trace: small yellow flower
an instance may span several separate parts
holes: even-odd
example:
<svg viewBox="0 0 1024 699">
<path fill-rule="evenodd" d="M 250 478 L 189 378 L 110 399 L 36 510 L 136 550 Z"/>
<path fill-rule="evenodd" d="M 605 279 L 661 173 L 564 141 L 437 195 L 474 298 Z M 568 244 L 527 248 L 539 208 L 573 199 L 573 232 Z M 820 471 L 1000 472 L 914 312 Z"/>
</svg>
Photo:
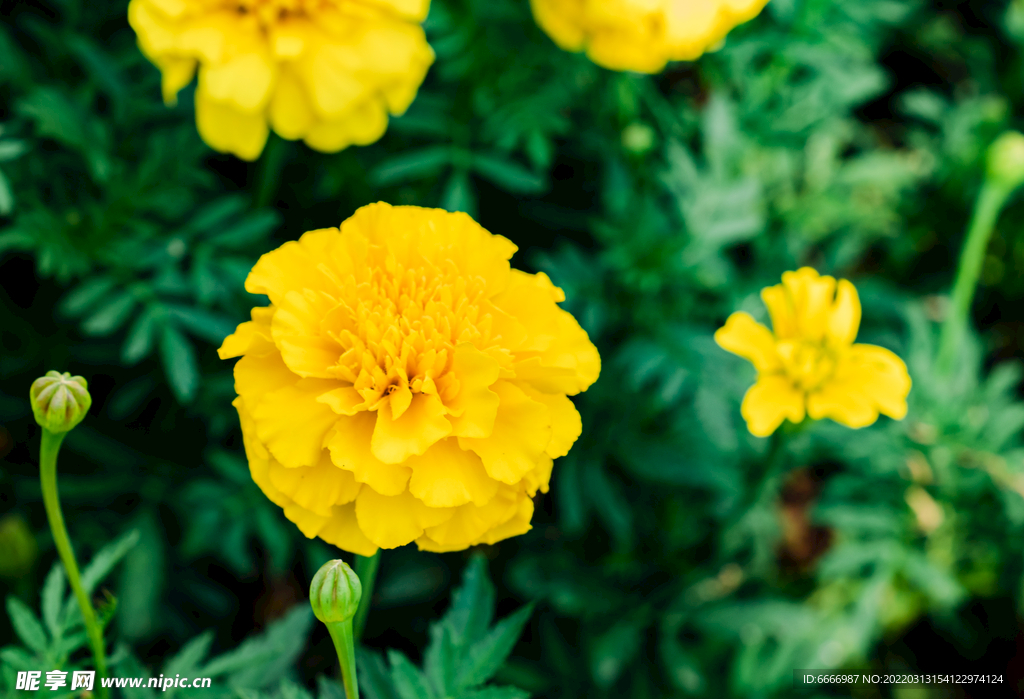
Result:
<svg viewBox="0 0 1024 699">
<path fill-rule="evenodd" d="M 741 411 L 751 433 L 760 437 L 771 435 L 786 418 L 795 423 L 803 421 L 806 415 L 815 420 L 829 418 L 854 429 L 874 424 L 880 413 L 898 420 L 906 416 L 911 380 L 904 362 L 891 351 L 877 346 L 853 343 L 859 328 L 861 309 L 856 289 L 849 281 L 819 275 L 814 269 L 805 267 L 782 275 L 782 284 L 762 289 L 761 296 L 770 313 L 773 331 L 758 323 L 747 313 L 735 312 L 715 334 L 715 340 L 724 349 L 752 361 L 758 373 L 758 380 L 744 395 Z"/>
<path fill-rule="evenodd" d="M 212 148 L 254 161 L 265 145 L 270 128 L 287 140 L 303 139 L 312 149 L 333 153 L 353 144 L 364 145 L 377 141 L 387 129 L 388 113 L 399 116 L 411 103 L 434 57 L 420 25 L 427 15 L 430 0 L 130 0 L 128 21 L 136 32 L 142 52 L 162 71 L 164 101 L 175 104 L 177 93 L 199 72 L 195 103 L 198 132 Z"/>
<path fill-rule="evenodd" d="M 561 49 L 575 52 L 585 50 L 589 58 L 599 65 L 614 70 L 653 73 L 661 72 L 668 61 L 695 60 L 706 51 L 714 49 L 734 27 L 755 17 L 769 0 L 530 0 L 534 15 L 538 24 Z"/>
<path fill-rule="evenodd" d="M 529 531 L 536 491 L 547 492 L 553 459 L 565 455 L 581 433 L 581 419 L 568 396 L 584 391 L 598 378 L 601 357 L 573 316 L 556 306 L 565 296 L 543 273 L 529 274 L 511 268 L 508 261 L 517 248 L 505 238 L 490 234 L 464 213 L 377 203 L 361 208 L 338 228 L 311 231 L 260 258 L 245 281 L 248 292 L 268 295 L 271 305 L 252 310 L 252 321 L 241 324 L 219 350 L 221 359 L 243 355 L 235 367 L 236 405 L 253 480 L 303 533 L 364 556 L 415 541 L 422 550 L 451 551 L 500 540 Z"/>
</svg>

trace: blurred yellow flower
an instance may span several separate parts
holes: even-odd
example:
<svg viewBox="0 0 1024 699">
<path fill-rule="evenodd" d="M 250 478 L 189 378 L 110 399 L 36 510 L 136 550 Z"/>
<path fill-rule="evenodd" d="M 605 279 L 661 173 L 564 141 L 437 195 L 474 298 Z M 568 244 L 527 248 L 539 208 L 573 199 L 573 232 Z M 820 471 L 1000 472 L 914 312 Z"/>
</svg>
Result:
<svg viewBox="0 0 1024 699">
<path fill-rule="evenodd" d="M 530 0 L 534 15 L 538 24 L 561 49 L 575 52 L 585 50 L 589 58 L 599 65 L 613 70 L 655 73 L 662 71 L 668 61 L 694 60 L 706 51 L 711 50 L 736 26 L 755 17 L 769 0 Z"/>
<path fill-rule="evenodd" d="M 301 138 L 316 151 L 335 152 L 353 144 L 364 145 L 377 141 L 387 129 L 388 114 L 401 115 L 411 103 L 434 57 L 420 25 L 427 15 L 430 0 L 130 0 L 128 21 L 136 32 L 142 52 L 162 71 L 163 97 L 169 105 L 199 70 L 195 104 L 198 133 L 213 148 L 251 161 L 259 157 L 271 129 L 288 140 Z"/>
<path fill-rule="evenodd" d="M 859 328 L 861 309 L 856 289 L 849 281 L 819 275 L 814 269 L 805 267 L 782 274 L 782 284 L 762 289 L 761 296 L 771 315 L 773 329 L 769 330 L 744 312 L 734 312 L 715 334 L 715 341 L 724 349 L 752 361 L 758 373 L 758 381 L 747 391 L 740 409 L 751 433 L 761 437 L 771 435 L 786 418 L 795 423 L 803 421 L 806 415 L 813 419 L 829 418 L 852 428 L 860 428 L 874 423 L 880 413 L 901 420 L 907 413 L 906 399 L 912 385 L 905 363 L 891 351 L 877 346 L 853 343 Z"/>
<path fill-rule="evenodd" d="M 517 248 L 505 238 L 490 234 L 466 214 L 378 203 L 361 208 L 340 227 L 313 231 L 261 257 L 247 278 L 246 290 L 269 296 L 271 305 L 252 310 L 252 321 L 241 324 L 218 351 L 223 359 L 243 355 L 235 367 L 237 406 L 253 479 L 303 532 L 362 556 L 415 541 L 421 549 L 450 552 L 528 532 L 537 490 L 547 492 L 553 459 L 565 455 L 581 433 L 581 419 L 568 396 L 586 390 L 598 377 L 601 361 L 596 349 L 572 315 L 556 306 L 565 296 L 543 273 L 529 274 L 511 268 L 508 261 Z"/>
</svg>

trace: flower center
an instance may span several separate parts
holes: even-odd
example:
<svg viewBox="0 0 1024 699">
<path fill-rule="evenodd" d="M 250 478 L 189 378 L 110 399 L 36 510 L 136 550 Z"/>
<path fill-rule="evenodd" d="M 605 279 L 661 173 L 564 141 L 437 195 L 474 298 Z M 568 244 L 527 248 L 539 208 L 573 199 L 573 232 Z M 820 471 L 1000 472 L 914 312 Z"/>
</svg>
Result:
<svg viewBox="0 0 1024 699">
<path fill-rule="evenodd" d="M 335 0 L 222 0 L 222 5 L 233 9 L 241 15 L 250 16 L 259 22 L 264 27 L 275 24 L 289 16 L 314 14 L 319 10 L 336 5 Z"/>
<path fill-rule="evenodd" d="M 786 375 L 803 391 L 811 391 L 818 388 L 833 375 L 837 362 L 836 352 L 822 343 L 803 340 L 787 340 L 777 342 L 777 351 L 782 361 Z"/>
<path fill-rule="evenodd" d="M 384 267 L 371 270 L 369 281 L 357 283 L 351 278 L 343 284 L 340 303 L 324 317 L 322 331 L 342 346 L 343 352 L 332 370 L 340 378 L 349 381 L 369 404 L 398 391 L 437 394 L 447 387 L 445 379 L 455 345 L 468 341 L 483 350 L 491 346 L 491 314 L 480 311 L 486 283 L 482 278 L 462 276 L 451 262 L 407 268 L 390 257 Z"/>
</svg>

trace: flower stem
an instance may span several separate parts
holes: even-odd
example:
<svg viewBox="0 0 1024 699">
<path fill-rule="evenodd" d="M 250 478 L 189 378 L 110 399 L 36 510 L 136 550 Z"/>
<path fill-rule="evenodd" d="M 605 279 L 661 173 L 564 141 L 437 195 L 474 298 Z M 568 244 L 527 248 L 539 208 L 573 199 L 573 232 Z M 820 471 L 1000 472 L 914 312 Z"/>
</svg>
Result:
<svg viewBox="0 0 1024 699">
<path fill-rule="evenodd" d="M 92 650 L 97 673 L 100 678 L 106 678 L 107 672 L 103 634 L 86 591 L 82 584 L 80 574 L 65 526 L 59 500 L 56 469 L 58 452 L 66 432 L 55 433 L 43 427 L 40 454 L 40 476 L 44 504 L 55 544 L 80 608 Z M 109 696 L 109 691 L 98 682 L 98 694 L 104 699 Z"/>
<path fill-rule="evenodd" d="M 334 622 L 326 624 L 335 646 L 342 672 L 342 681 L 347 699 L 358 699 L 359 695 L 357 681 L 355 659 L 355 642 L 353 636 L 353 628 L 352 619 L 341 622 Z"/>
<path fill-rule="evenodd" d="M 371 557 L 355 556 L 355 572 L 359 579 L 362 587 L 362 593 L 356 614 L 353 620 L 355 640 L 359 640 L 364 629 L 370 606 L 374 588 L 375 580 L 379 565 L 381 552 L 379 548 Z"/>
<path fill-rule="evenodd" d="M 999 213 L 1014 188 L 987 177 L 984 183 L 975 204 L 962 252 L 952 293 L 950 307 L 941 330 L 939 349 L 936 361 L 936 369 L 945 376 L 951 372 L 959 348 L 968 325 L 968 317 L 975 290 L 981 273 L 989 240 Z"/>
</svg>

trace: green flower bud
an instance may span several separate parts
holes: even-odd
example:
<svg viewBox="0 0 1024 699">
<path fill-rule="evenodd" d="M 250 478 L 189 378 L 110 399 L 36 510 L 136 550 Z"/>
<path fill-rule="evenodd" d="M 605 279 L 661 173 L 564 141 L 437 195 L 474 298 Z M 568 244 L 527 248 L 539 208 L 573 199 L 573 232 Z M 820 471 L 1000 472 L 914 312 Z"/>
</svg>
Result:
<svg viewBox="0 0 1024 699">
<path fill-rule="evenodd" d="M 16 514 L 9 514 L 0 519 L 0 578 L 16 579 L 28 573 L 36 559 L 38 551 L 37 545 L 32 532 L 23 518 Z"/>
<path fill-rule="evenodd" d="M 88 392 L 86 380 L 80 376 L 73 377 L 67 372 L 61 374 L 56 371 L 48 371 L 46 375 L 36 380 L 31 386 L 30 399 L 36 422 L 41 426 L 53 433 L 61 433 L 70 431 L 83 419 L 91 405 L 91 397 Z"/>
<path fill-rule="evenodd" d="M 651 127 L 643 123 L 635 122 L 626 127 L 622 132 L 621 136 L 623 147 L 628 151 L 637 155 L 641 155 L 651 150 L 655 144 L 655 132 Z"/>
<path fill-rule="evenodd" d="M 348 621 L 353 618 L 358 608 L 362 592 L 361 583 L 355 573 L 344 561 L 338 559 L 329 561 L 322 566 L 312 580 L 310 590 L 310 601 L 314 614 L 321 622 L 328 624 Z"/>
<path fill-rule="evenodd" d="M 1024 135 L 1015 131 L 1010 131 L 1002 134 L 990 146 L 987 153 L 987 171 L 990 178 L 1011 189 L 1015 189 L 1024 182 Z"/>
</svg>

